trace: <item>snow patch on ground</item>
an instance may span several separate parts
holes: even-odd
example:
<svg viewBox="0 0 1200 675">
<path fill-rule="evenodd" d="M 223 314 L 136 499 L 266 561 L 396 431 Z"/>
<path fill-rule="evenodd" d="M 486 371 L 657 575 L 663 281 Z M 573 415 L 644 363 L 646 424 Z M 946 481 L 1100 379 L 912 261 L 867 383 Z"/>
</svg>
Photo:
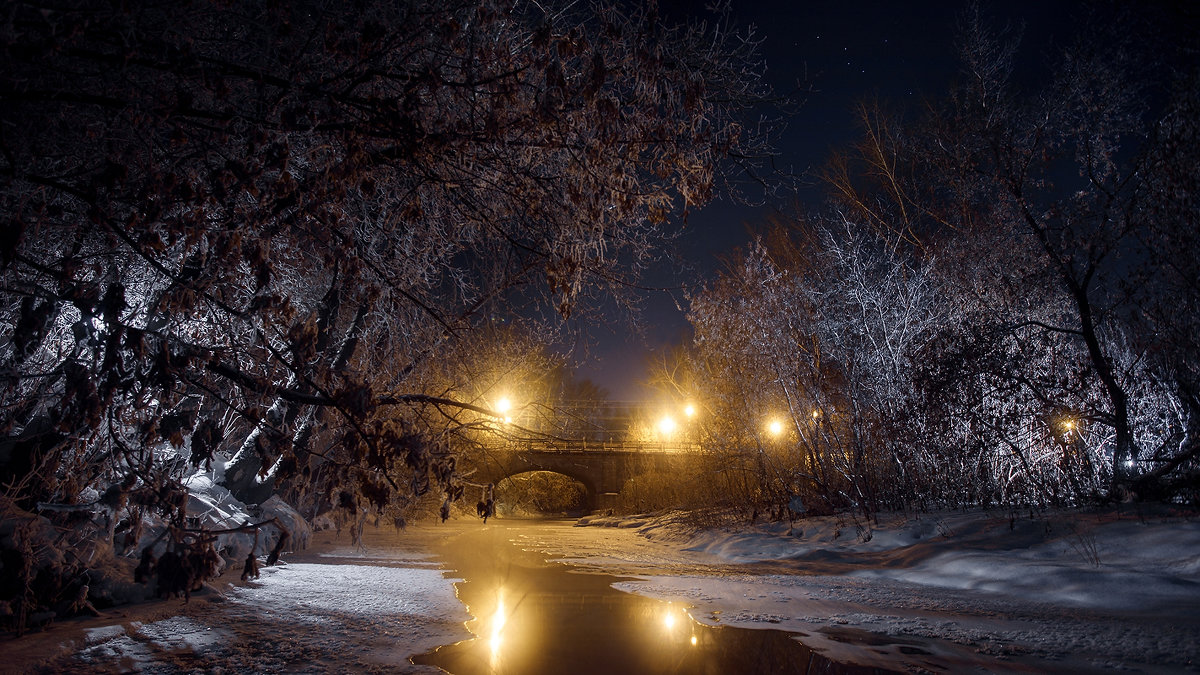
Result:
<svg viewBox="0 0 1200 675">
<path fill-rule="evenodd" d="M 139 672 L 154 660 L 154 652 L 145 644 L 123 633 L 121 635 L 88 648 L 79 653 L 77 659 L 87 668 L 94 667 L 98 670 L 112 670 L 114 666 L 121 672 Z"/>
<path fill-rule="evenodd" d="M 325 564 L 296 563 L 263 569 L 261 578 L 244 586 L 231 589 L 231 600 L 256 604 L 282 612 L 292 612 L 298 615 L 325 615 L 331 613 L 366 616 L 395 614 L 416 615 L 449 619 L 443 608 L 457 604 L 451 583 L 437 569 L 415 569 L 404 567 L 340 564 L 333 566 Z"/>
<path fill-rule="evenodd" d="M 588 570 L 626 578 L 615 585 L 622 590 L 690 605 L 693 618 L 705 624 L 789 630 L 830 659 L 914 672 L 1196 672 L 1200 659 L 1200 520 L 1190 515 L 1160 514 L 1155 517 L 1108 513 L 954 513 L 861 520 L 846 516 L 753 525 L 686 514 L 584 519 L 587 528 L 552 522 L 520 532 L 516 544 Z M 409 655 L 469 637 L 463 623 L 470 618 L 455 595 L 452 579 L 438 570 L 428 551 L 445 533 L 445 528 L 414 526 L 402 533 L 368 527 L 362 546 L 337 540 L 333 531 L 317 534 L 315 548 L 242 583 L 231 572 L 189 603 L 162 600 L 77 624 L 73 638 L 48 632 L 3 645 L 6 651 L 26 654 L 22 672 L 353 672 L 435 672 L 406 662 Z"/>
<path fill-rule="evenodd" d="M 125 634 L 125 630 L 124 626 L 118 625 L 109 625 L 85 629 L 84 633 L 87 644 L 94 644 L 110 640 Z"/>
<path fill-rule="evenodd" d="M 1191 514 L 1121 514 L 1114 512 L 1055 512 L 1018 515 L 956 512 L 866 520 L 844 515 L 768 524 L 726 523 L 704 527 L 679 514 L 585 519 L 580 523 L 603 526 L 604 539 L 637 539 L 589 546 L 586 538 L 539 541 L 542 551 L 612 574 L 623 568 L 640 579 L 616 584 L 621 590 L 692 604 L 694 618 L 706 623 L 784 629 L 804 634 L 802 641 L 829 657 L 893 669 L 938 670 L 978 667 L 980 655 L 993 659 L 987 669 L 1020 671 L 1026 668 L 1096 672 L 1118 669 L 1152 672 L 1195 672 L 1200 661 L 1200 521 Z M 678 564 L 655 564 L 674 557 Z"/>
<path fill-rule="evenodd" d="M 137 629 L 136 634 L 160 650 L 173 651 L 188 650 L 201 651 L 214 649 L 231 636 L 230 631 L 200 623 L 187 617 L 172 617 L 164 620 L 141 625 Z"/>
<path fill-rule="evenodd" d="M 201 672 L 308 673 L 438 673 L 438 669 L 408 663 L 409 656 L 470 637 L 464 623 L 471 618 L 455 596 L 454 579 L 429 566 L 428 540 L 441 533 L 412 527 L 404 535 L 368 529 L 362 546 L 339 545 L 332 532 L 317 535 L 312 552 L 290 556 L 291 561 L 260 569 L 260 579 L 242 582 L 232 570 L 185 603 L 181 600 L 163 600 L 120 608 L 95 619 L 81 619 L 55 626 L 53 631 L 28 635 L 2 647 L 21 654 L 12 659 L 18 673 L 142 672 L 167 674 Z"/>
</svg>

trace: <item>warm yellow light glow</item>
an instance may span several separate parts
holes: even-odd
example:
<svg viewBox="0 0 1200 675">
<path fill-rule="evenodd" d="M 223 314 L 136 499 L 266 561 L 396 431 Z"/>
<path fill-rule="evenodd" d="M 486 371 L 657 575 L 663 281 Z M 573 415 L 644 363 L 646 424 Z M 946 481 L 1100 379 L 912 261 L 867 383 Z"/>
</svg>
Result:
<svg viewBox="0 0 1200 675">
<path fill-rule="evenodd" d="M 812 416 L 814 419 L 819 418 L 821 414 L 820 410 L 816 409 L 815 408 L 812 412 Z"/>
<path fill-rule="evenodd" d="M 687 404 L 684 409 L 684 414 L 689 418 L 694 416 L 696 412 L 695 407 L 691 404 Z"/>
<path fill-rule="evenodd" d="M 783 431 L 783 424 L 778 420 L 771 420 L 768 425 L 768 430 L 771 435 L 776 436 L 780 435 Z"/>
<path fill-rule="evenodd" d="M 674 627 L 675 623 L 675 617 L 673 612 L 668 611 L 664 619 L 664 623 L 667 629 L 670 630 Z"/>
<path fill-rule="evenodd" d="M 676 428 L 676 423 L 674 419 L 669 416 L 663 416 L 658 423 L 659 432 L 665 435 L 671 434 Z"/>
<path fill-rule="evenodd" d="M 696 635 L 692 635 L 690 639 L 690 642 L 692 646 L 696 646 L 698 642 L 697 636 Z"/>
<path fill-rule="evenodd" d="M 498 658 L 503 639 L 503 629 L 506 622 L 505 605 L 503 597 L 503 590 L 501 589 L 498 593 L 497 605 L 491 620 L 491 628 L 489 644 L 493 666 Z"/>
<path fill-rule="evenodd" d="M 506 397 L 502 397 L 495 402 L 495 411 L 499 413 L 498 417 L 506 424 L 512 423 L 512 417 L 507 414 L 512 408 L 512 402 Z"/>
<path fill-rule="evenodd" d="M 1068 419 L 1063 422 L 1063 426 L 1067 432 L 1073 430 L 1074 426 L 1074 421 Z"/>
</svg>

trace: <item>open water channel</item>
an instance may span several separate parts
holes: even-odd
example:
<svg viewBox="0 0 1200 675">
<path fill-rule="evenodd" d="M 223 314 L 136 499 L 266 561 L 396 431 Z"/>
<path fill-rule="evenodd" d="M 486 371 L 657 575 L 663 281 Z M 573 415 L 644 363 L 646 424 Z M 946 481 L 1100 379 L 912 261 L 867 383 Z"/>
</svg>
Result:
<svg viewBox="0 0 1200 675">
<path fill-rule="evenodd" d="M 705 625 L 692 620 L 685 605 L 657 600 L 615 590 L 611 584 L 627 579 L 583 570 L 520 547 L 521 535 L 532 528 L 557 526 L 540 521 L 500 520 L 474 532 L 451 534 L 435 548 L 460 581 L 456 586 L 458 596 L 473 617 L 467 627 L 477 637 L 413 657 L 413 663 L 435 665 L 454 675 L 479 675 L 704 674 L 878 673 L 884 671 L 834 663 L 809 650 L 788 632 Z"/>
</svg>

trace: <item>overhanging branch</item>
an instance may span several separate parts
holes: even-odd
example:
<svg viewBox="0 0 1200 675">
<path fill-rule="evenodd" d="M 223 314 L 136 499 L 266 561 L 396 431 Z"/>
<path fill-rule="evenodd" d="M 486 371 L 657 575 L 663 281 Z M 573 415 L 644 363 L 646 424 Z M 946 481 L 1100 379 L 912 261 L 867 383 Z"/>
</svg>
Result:
<svg viewBox="0 0 1200 675">
<path fill-rule="evenodd" d="M 206 365 L 207 370 L 228 379 L 241 386 L 261 393 L 278 397 L 290 402 L 327 407 L 337 405 L 337 401 L 331 396 L 318 393 L 310 393 L 284 387 L 275 386 L 240 370 L 234 366 L 211 359 Z M 374 406 L 423 404 L 452 407 L 475 412 L 495 418 L 503 418 L 503 413 L 480 406 L 447 398 L 417 393 L 389 393 L 374 400 Z"/>
</svg>

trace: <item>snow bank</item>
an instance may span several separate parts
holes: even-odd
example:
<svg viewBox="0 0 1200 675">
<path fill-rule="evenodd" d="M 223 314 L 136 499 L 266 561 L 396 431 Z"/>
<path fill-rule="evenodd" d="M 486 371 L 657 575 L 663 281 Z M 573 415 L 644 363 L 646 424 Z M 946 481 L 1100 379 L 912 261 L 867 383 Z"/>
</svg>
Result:
<svg viewBox="0 0 1200 675">
<path fill-rule="evenodd" d="M 970 513 L 952 512 L 866 521 L 849 516 L 808 518 L 789 523 L 731 523 L 702 529 L 678 514 L 588 519 L 582 523 L 607 526 L 591 538 L 555 536 L 536 543 L 538 549 L 611 574 L 624 572 L 639 579 L 615 584 L 624 591 L 691 604 L 694 618 L 704 623 L 796 631 L 802 642 L 834 660 L 917 671 L 1062 672 L 1134 671 L 1172 673 L 1192 672 L 1200 659 L 1200 522 L 1193 513 L 1119 514 L 1114 512 Z"/>
<path fill-rule="evenodd" d="M 197 473 L 182 481 L 189 493 L 187 511 L 189 517 L 198 519 L 199 526 L 209 529 L 224 529 L 238 527 L 246 523 L 250 517 L 246 505 L 237 500 L 226 488 L 216 483 L 210 475 L 205 473 Z"/>
<path fill-rule="evenodd" d="M 215 530 L 236 528 L 251 523 L 277 518 L 291 535 L 288 550 L 302 550 L 307 547 L 312 535 L 312 529 L 304 518 L 288 504 L 275 495 L 257 507 L 248 506 L 238 500 L 223 486 L 216 483 L 214 475 L 200 471 L 183 481 L 189 493 L 188 516 L 197 519 L 199 526 Z M 252 550 L 259 556 L 265 555 L 274 548 L 281 534 L 277 528 L 267 526 L 260 529 L 257 539 L 253 532 L 237 532 L 218 535 L 216 548 L 228 564 L 240 564 Z M 155 540 L 162 529 L 158 529 L 152 533 L 148 532 L 139 547 Z"/>
<path fill-rule="evenodd" d="M 701 530 L 688 538 L 685 550 L 700 552 L 734 563 L 788 561 L 801 571 L 809 566 L 822 571 L 834 562 L 849 565 L 844 574 L 868 578 L 885 578 L 914 584 L 997 593 L 1036 601 L 1115 609 L 1145 609 L 1200 599 L 1200 521 L 1177 518 L 1138 519 L 1108 514 L 1058 512 L 1031 517 L 1006 517 L 977 512 L 932 514 L 918 518 L 886 517 L 875 523 L 839 517 L 807 519 L 791 523 Z M 637 531 L 650 538 L 672 538 L 662 534 L 663 524 L 643 523 Z"/>
<path fill-rule="evenodd" d="M 985 591 L 1037 601 L 1085 607 L 1131 610 L 1147 610 L 1200 600 L 1200 522 L 1151 522 L 1132 521 L 1095 522 L 1094 518 L 1071 519 L 1061 516 L 1044 521 L 1045 534 L 1042 541 L 1030 546 L 1007 545 L 1002 533 L 988 550 L 948 550 L 934 554 L 907 567 L 863 570 L 852 574 L 865 577 L 883 577 L 923 585 Z M 1024 538 L 1016 536 L 1015 540 L 1024 544 Z"/>
<path fill-rule="evenodd" d="M 422 543 L 442 533 L 415 527 L 400 538 L 393 533 L 371 529 L 364 536 L 365 546 L 337 544 L 332 532 L 318 536 L 313 550 L 271 568 L 262 568 L 259 580 L 241 582 L 234 571 L 213 582 L 208 592 L 193 596 L 189 602 L 162 600 L 124 608 L 119 612 L 56 627 L 56 631 L 29 635 L 4 647 L 13 647 L 8 664 L 17 672 L 298 672 L 332 674 L 350 672 L 437 673 L 437 668 L 409 664 L 408 656 L 471 637 L 464 624 L 470 617 L 454 592 L 456 579 L 443 574 Z"/>
<path fill-rule="evenodd" d="M 312 533 L 312 529 L 306 520 L 292 507 L 276 495 L 273 495 L 259 507 L 262 520 L 276 518 L 289 532 L 291 537 L 289 550 L 302 550 L 308 547 Z M 274 547 L 274 540 L 269 546 Z"/>
<path fill-rule="evenodd" d="M 439 569 L 382 566 L 376 565 L 292 563 L 262 570 L 262 575 L 256 583 L 231 589 L 231 598 L 244 602 L 251 602 L 275 611 L 293 613 L 297 616 L 319 617 L 331 613 L 364 616 L 385 616 L 391 614 L 416 615 L 453 620 L 461 618 L 460 605 L 455 596 L 451 580 L 447 580 Z"/>
</svg>

